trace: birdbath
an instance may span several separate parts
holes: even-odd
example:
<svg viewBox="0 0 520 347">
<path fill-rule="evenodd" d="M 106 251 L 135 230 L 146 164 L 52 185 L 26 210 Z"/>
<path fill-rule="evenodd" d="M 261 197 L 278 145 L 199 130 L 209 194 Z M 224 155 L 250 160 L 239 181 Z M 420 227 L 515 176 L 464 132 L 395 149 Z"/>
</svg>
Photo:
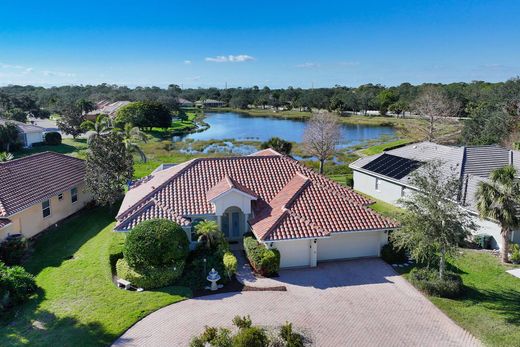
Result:
<svg viewBox="0 0 520 347">
<path fill-rule="evenodd" d="M 221 278 L 217 271 L 213 268 L 212 269 L 207 276 L 207 280 L 211 282 L 211 286 L 205 288 L 213 291 L 215 291 L 224 286 L 222 285 L 217 285 L 217 281 Z"/>
</svg>

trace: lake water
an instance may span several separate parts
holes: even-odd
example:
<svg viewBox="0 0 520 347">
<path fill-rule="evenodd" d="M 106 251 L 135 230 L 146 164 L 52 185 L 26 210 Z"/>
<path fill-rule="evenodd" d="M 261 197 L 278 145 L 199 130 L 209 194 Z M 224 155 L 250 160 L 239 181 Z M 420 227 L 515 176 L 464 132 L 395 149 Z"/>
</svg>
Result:
<svg viewBox="0 0 520 347">
<path fill-rule="evenodd" d="M 223 113 L 208 113 L 204 121 L 210 125 L 210 128 L 202 132 L 189 134 L 183 139 L 206 140 L 217 140 L 228 139 L 265 141 L 272 137 L 279 137 L 288 141 L 301 142 L 306 124 L 304 120 L 286 119 L 270 117 L 253 117 L 241 114 L 230 112 Z M 342 138 L 341 143 L 342 147 L 355 145 L 370 140 L 374 140 L 384 136 L 388 136 L 392 137 L 396 135 L 395 128 L 384 126 L 352 125 L 347 125 L 343 124 L 341 130 L 341 134 Z"/>
</svg>

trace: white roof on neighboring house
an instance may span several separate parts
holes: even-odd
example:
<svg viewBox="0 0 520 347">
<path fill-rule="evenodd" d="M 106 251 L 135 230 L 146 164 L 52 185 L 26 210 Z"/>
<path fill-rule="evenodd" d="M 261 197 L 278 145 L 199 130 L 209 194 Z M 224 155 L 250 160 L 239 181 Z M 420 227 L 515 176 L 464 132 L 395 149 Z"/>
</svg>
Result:
<svg viewBox="0 0 520 347">
<path fill-rule="evenodd" d="M 122 107 L 127 105 L 131 103 L 130 101 L 118 101 L 111 103 L 105 102 L 107 101 L 103 101 L 96 104 L 98 108 L 86 114 L 89 115 L 94 115 L 105 114 L 111 116 L 112 116 Z"/>
<path fill-rule="evenodd" d="M 19 128 L 22 133 L 41 133 L 45 132 L 45 129 L 41 127 L 35 125 L 23 123 L 22 122 L 0 118 L 0 125 L 4 125 L 6 123 L 12 123 L 14 124 Z"/>
</svg>

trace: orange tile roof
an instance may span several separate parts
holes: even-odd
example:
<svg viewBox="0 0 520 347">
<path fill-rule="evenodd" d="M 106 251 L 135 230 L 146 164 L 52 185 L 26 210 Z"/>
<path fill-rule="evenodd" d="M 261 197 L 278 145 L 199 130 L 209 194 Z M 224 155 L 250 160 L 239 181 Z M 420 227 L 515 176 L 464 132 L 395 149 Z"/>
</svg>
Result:
<svg viewBox="0 0 520 347">
<path fill-rule="evenodd" d="M 216 158 L 199 158 L 153 174 L 137 187 L 129 190 L 117 217 L 117 230 L 129 230 L 141 220 L 152 218 L 168 218 L 176 221 L 183 225 L 189 225 L 191 215 L 214 214 L 214 208 L 210 200 L 227 189 L 235 188 L 257 197 L 252 203 L 254 218 L 249 222 L 253 231 L 260 240 L 276 240 L 328 236 L 331 232 L 396 228 L 396 223 L 367 208 L 371 201 L 356 193 L 351 189 L 336 183 L 302 165 L 298 161 L 278 153 L 271 149 L 267 149 L 249 156 Z"/>
<path fill-rule="evenodd" d="M 53 152 L 44 152 L 6 162 L 0 163 L 0 217 L 9 216 L 71 188 L 84 181 L 85 171 L 85 162 L 80 159 L 65 155 Z"/>
</svg>

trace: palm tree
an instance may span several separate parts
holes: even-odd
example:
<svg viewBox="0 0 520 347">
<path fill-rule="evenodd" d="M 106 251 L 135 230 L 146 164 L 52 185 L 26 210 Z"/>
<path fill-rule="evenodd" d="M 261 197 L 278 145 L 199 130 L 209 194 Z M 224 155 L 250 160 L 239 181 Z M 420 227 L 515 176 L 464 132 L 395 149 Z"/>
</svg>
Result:
<svg viewBox="0 0 520 347">
<path fill-rule="evenodd" d="M 508 256 L 510 235 L 513 228 L 520 226 L 520 220 L 518 207 L 520 203 L 520 184 L 517 172 L 514 167 L 509 165 L 495 170 L 491 173 L 489 182 L 480 182 L 476 195 L 477 203 L 477 207 L 481 218 L 488 218 L 496 221 L 501 226 L 502 248 L 501 258 L 503 262 L 509 262 Z"/>
<path fill-rule="evenodd" d="M 104 114 L 101 114 L 97 116 L 95 121 L 87 120 L 82 122 L 81 124 L 81 128 L 85 129 L 87 131 L 94 131 L 97 137 L 103 133 L 108 132 L 111 128 L 110 124 L 110 120 L 108 116 Z"/>
<path fill-rule="evenodd" d="M 146 143 L 148 139 L 145 133 L 141 131 L 138 127 L 134 127 L 131 123 L 126 123 L 123 129 L 115 129 L 123 135 L 123 142 L 126 148 L 130 152 L 137 153 L 140 155 L 142 162 L 146 162 L 147 158 L 144 152 L 141 148 L 137 142 L 140 141 Z"/>
<path fill-rule="evenodd" d="M 11 160 L 14 159 L 14 155 L 8 152 L 0 152 L 0 162 L 6 162 Z"/>
<path fill-rule="evenodd" d="M 216 247 L 224 238 L 224 234 L 220 230 L 218 224 L 214 221 L 210 221 L 206 220 L 200 222 L 195 226 L 195 230 L 198 237 L 198 242 L 204 245 L 207 249 L 211 249 Z"/>
</svg>

